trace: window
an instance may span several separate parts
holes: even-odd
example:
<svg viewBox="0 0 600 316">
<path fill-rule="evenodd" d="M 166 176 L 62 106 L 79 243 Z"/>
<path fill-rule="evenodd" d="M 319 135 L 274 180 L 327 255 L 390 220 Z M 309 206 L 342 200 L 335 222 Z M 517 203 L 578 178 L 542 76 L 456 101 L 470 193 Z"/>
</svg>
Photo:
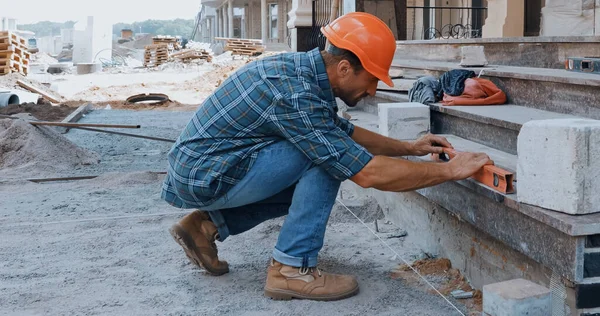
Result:
<svg viewBox="0 0 600 316">
<path fill-rule="evenodd" d="M 272 39 L 278 39 L 278 4 L 276 3 L 270 3 L 269 6 L 269 38 Z"/>
</svg>

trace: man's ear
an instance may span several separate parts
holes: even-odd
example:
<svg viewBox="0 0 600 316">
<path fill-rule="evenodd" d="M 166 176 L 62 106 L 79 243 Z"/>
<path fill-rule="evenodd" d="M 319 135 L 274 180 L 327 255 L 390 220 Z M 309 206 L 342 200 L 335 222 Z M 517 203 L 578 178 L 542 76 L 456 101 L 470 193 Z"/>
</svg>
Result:
<svg viewBox="0 0 600 316">
<path fill-rule="evenodd" d="M 342 78 L 351 75 L 353 70 L 351 64 L 346 60 L 342 60 L 338 63 L 337 68 L 337 70 L 338 76 Z"/>
</svg>

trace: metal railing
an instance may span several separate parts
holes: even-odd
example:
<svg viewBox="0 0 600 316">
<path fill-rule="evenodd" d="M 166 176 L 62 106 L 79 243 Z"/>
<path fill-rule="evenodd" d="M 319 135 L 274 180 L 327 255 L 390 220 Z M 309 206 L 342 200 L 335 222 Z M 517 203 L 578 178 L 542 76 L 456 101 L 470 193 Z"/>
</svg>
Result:
<svg viewBox="0 0 600 316">
<path fill-rule="evenodd" d="M 487 8 L 483 7 L 423 6 L 407 6 L 407 20 L 408 24 L 407 37 L 412 40 L 443 39 L 478 38 L 482 37 L 482 28 L 487 16 Z"/>
<path fill-rule="evenodd" d="M 326 39 L 320 30 L 322 26 L 328 24 L 331 13 L 331 0 L 312 0 L 312 25 L 309 37 L 307 39 L 308 43 L 307 47 L 310 49 L 318 47 L 322 50 L 325 49 Z"/>
</svg>

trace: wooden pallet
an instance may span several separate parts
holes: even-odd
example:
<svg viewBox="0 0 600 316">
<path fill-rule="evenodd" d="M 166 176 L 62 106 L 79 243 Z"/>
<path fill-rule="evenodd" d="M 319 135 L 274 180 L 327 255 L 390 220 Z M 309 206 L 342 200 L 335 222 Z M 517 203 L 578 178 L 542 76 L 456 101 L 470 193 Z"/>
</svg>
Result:
<svg viewBox="0 0 600 316">
<path fill-rule="evenodd" d="M 265 51 L 266 47 L 263 45 L 262 40 L 252 39 L 225 38 L 224 38 L 214 38 L 220 40 L 225 40 L 226 42 L 224 49 L 232 52 L 232 55 L 239 55 L 252 56 L 261 54 Z"/>
<path fill-rule="evenodd" d="M 0 74 L 19 73 L 26 76 L 29 72 L 29 61 L 31 57 L 31 53 L 28 52 L 27 41 L 22 37 L 10 31 L 0 31 Z"/>
<path fill-rule="evenodd" d="M 144 67 L 153 67 L 158 66 L 168 61 L 169 53 L 167 44 L 154 44 L 145 46 L 144 63 Z"/>
<path fill-rule="evenodd" d="M 175 37 L 163 36 L 156 36 L 158 37 L 153 37 L 153 44 L 155 45 L 159 45 L 166 44 L 170 53 L 171 52 L 181 49 L 180 45 Z"/>
<path fill-rule="evenodd" d="M 185 62 L 196 59 L 203 59 L 209 61 L 207 62 L 212 62 L 212 57 L 209 53 L 202 49 L 189 49 L 173 54 L 169 57 Z"/>
</svg>

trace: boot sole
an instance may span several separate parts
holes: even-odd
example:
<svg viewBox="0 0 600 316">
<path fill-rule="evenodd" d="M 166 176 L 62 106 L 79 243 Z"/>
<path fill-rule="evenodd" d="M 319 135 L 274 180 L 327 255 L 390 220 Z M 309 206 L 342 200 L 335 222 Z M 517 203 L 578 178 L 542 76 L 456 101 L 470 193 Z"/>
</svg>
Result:
<svg viewBox="0 0 600 316">
<path fill-rule="evenodd" d="M 229 272 L 229 268 L 222 269 L 218 269 L 212 268 L 208 262 L 204 262 L 202 258 L 201 253 L 197 248 L 193 240 L 185 230 L 179 225 L 175 224 L 168 230 L 174 239 L 184 250 L 187 256 L 193 264 L 197 265 L 205 270 L 210 274 L 215 276 L 219 276 L 225 274 Z"/>
<path fill-rule="evenodd" d="M 283 290 L 272 290 L 265 288 L 265 295 L 270 298 L 274 300 L 283 300 L 302 299 L 320 301 L 332 301 L 344 299 L 358 294 L 359 290 L 359 285 L 357 287 L 347 292 L 333 295 L 303 295 L 295 292 Z"/>
</svg>

